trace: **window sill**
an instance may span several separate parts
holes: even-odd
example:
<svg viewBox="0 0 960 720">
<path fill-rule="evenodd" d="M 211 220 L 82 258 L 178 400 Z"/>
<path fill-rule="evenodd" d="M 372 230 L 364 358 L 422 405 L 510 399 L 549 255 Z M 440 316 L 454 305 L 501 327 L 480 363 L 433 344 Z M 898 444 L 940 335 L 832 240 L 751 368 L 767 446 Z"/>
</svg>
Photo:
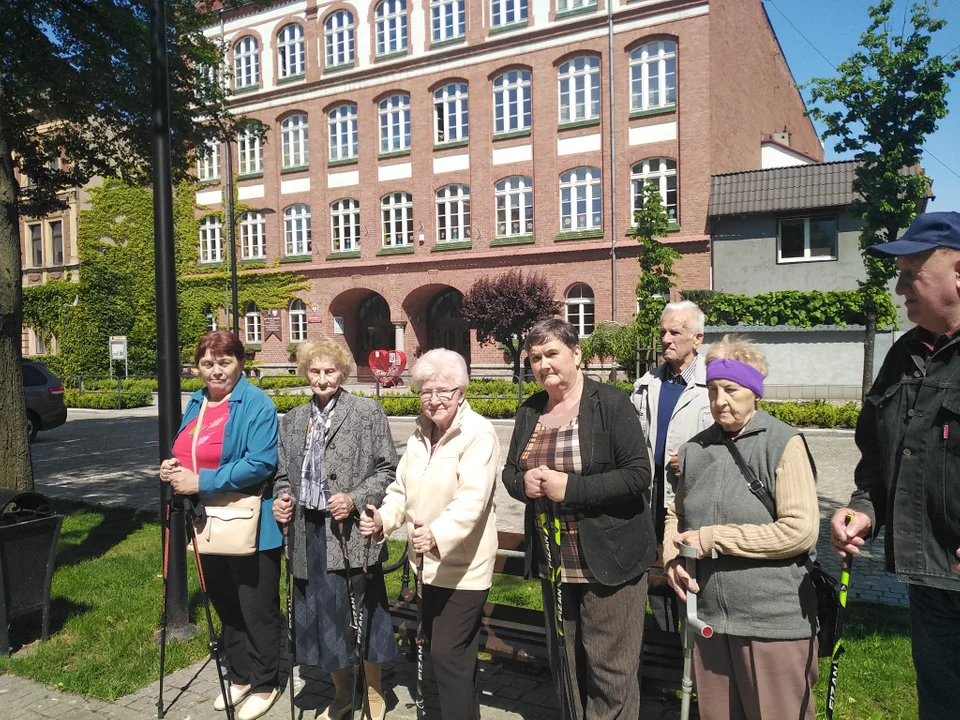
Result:
<svg viewBox="0 0 960 720">
<path fill-rule="evenodd" d="M 198 262 L 197 267 L 203 269 L 223 268 L 224 264 L 223 261 L 210 261 L 206 262 L 200 261 L 202 262 Z"/>
<path fill-rule="evenodd" d="M 232 94 L 237 95 L 255 92 L 260 90 L 260 84 L 246 86 L 239 88 L 234 88 Z"/>
<path fill-rule="evenodd" d="M 241 260 L 239 263 L 240 266 L 249 268 L 252 267 L 266 267 L 267 265 L 265 257 L 260 257 L 256 258 L 250 258 Z"/>
<path fill-rule="evenodd" d="M 352 69 L 355 67 L 355 61 L 351 61 L 349 62 L 331 66 L 325 68 L 323 72 L 324 75 L 337 73 Z"/>
<path fill-rule="evenodd" d="M 469 144 L 469 139 L 463 139 L 447 142 L 434 144 L 434 151 L 444 150 L 465 147 Z"/>
<path fill-rule="evenodd" d="M 248 343 L 244 345 L 244 350 L 247 352 L 256 352 L 262 350 L 262 343 Z"/>
<path fill-rule="evenodd" d="M 817 256 L 819 257 L 801 258 L 778 258 L 777 265 L 797 264 L 838 261 L 838 256 Z"/>
<path fill-rule="evenodd" d="M 492 138 L 494 142 L 523 137 L 529 137 L 532 133 L 531 129 L 527 128 L 527 129 L 520 130 L 496 134 L 494 134 Z"/>
<path fill-rule="evenodd" d="M 414 254 L 414 246 L 399 246 L 397 247 L 389 247 L 381 249 L 377 252 L 377 256 L 407 254 Z"/>
<path fill-rule="evenodd" d="M 405 149 L 403 150 L 393 151 L 382 153 L 378 156 L 379 160 L 391 159 L 401 157 L 405 157 L 411 154 L 411 149 Z"/>
<path fill-rule="evenodd" d="M 221 185 L 219 179 L 214 179 L 212 180 L 197 181 L 195 186 L 198 188 L 207 188 Z"/>
<path fill-rule="evenodd" d="M 598 117 L 583 120 L 563 122 L 558 125 L 558 130 L 563 131 L 587 127 L 599 126 L 601 121 L 599 117 Z"/>
<path fill-rule="evenodd" d="M 326 256 L 325 260 L 357 259 L 361 258 L 361 251 L 358 250 L 354 251 L 341 251 L 333 252 Z"/>
<path fill-rule="evenodd" d="M 292 255 L 284 257 L 279 260 L 280 263 L 288 263 L 307 262 L 312 261 L 312 254 L 301 254 L 299 255 Z"/>
<path fill-rule="evenodd" d="M 535 243 L 535 239 L 533 235 L 523 235 L 521 236 L 515 236 L 496 238 L 490 243 L 491 247 L 509 246 L 518 245 L 531 244 Z"/>
<path fill-rule="evenodd" d="M 374 59 L 374 63 L 378 63 L 385 62 L 404 57 L 408 56 L 408 52 L 406 48 L 402 49 L 403 50 L 396 51 L 382 55 L 376 56 Z"/>
<path fill-rule="evenodd" d="M 305 72 L 300 74 L 283 78 L 279 78 L 276 83 L 278 86 L 304 80 L 305 78 Z"/>
<path fill-rule="evenodd" d="M 336 160 L 332 160 L 328 161 L 328 167 L 339 167 L 358 164 L 358 158 L 354 157 L 352 158 L 347 158 Z"/>
<path fill-rule="evenodd" d="M 283 168 L 280 170 L 281 175 L 288 174 L 292 174 L 296 173 L 305 172 L 309 170 L 309 165 L 304 165 L 287 168 Z"/>
<path fill-rule="evenodd" d="M 255 179 L 260 179 L 264 177 L 264 173 L 261 171 L 257 172 L 242 174 L 237 176 L 236 180 L 239 181 Z"/>
<path fill-rule="evenodd" d="M 677 108 L 676 104 L 671 104 L 671 105 L 643 110 L 636 110 L 631 112 L 629 116 L 630 120 L 646 117 L 670 114 L 676 113 Z"/>
<path fill-rule="evenodd" d="M 437 41 L 431 43 L 429 50 L 434 50 L 460 44 L 465 44 L 466 40 L 465 35 L 455 37 Z"/>
<path fill-rule="evenodd" d="M 491 28 L 488 35 L 494 35 L 506 33 L 528 28 L 528 20 L 525 20 Z"/>
<path fill-rule="evenodd" d="M 467 241 L 445 242 L 438 242 L 431 250 L 431 252 L 437 252 L 455 250 L 467 250 L 472 249 L 472 241 L 468 240 Z"/>
<path fill-rule="evenodd" d="M 588 230 L 561 232 L 555 236 L 555 241 L 565 241 L 602 238 L 604 237 L 604 233 L 603 229 L 588 229 Z"/>
<path fill-rule="evenodd" d="M 598 9 L 598 4 L 593 4 L 577 8 L 556 12 L 555 21 L 586 14 L 595 13 Z"/>
</svg>

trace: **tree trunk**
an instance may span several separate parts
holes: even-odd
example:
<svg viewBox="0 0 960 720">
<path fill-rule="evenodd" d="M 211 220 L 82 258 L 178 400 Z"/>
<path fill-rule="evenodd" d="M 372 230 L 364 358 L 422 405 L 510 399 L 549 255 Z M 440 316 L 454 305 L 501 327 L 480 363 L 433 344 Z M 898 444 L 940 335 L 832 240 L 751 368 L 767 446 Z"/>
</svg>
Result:
<svg viewBox="0 0 960 720">
<path fill-rule="evenodd" d="M 522 345 L 518 342 L 509 345 L 513 362 L 513 371 L 514 379 L 518 384 L 522 385 L 523 381 L 523 378 L 521 374 L 521 353 Z"/>
<path fill-rule="evenodd" d="M 34 488 L 29 443 L 26 431 L 26 417 L 21 360 L 22 304 L 20 239 L 17 200 L 19 190 L 14 178 L 11 152 L 4 141 L 3 114 L 4 100 L 2 83 L 0 83 L 0 419 L 0 484 L 0 488 L 29 490 Z"/>
<path fill-rule="evenodd" d="M 877 310 L 873 307 L 867 307 L 865 311 L 864 359 L 863 364 L 862 387 L 861 400 L 864 401 L 873 383 L 874 373 L 874 361 L 875 343 L 877 328 Z"/>
</svg>

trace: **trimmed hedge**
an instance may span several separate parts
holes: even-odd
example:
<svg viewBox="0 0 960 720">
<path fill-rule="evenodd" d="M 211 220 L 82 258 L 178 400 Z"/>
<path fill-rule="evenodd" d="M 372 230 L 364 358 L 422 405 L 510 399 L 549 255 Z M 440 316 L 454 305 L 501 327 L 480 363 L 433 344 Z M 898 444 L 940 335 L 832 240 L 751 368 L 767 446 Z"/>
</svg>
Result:
<svg viewBox="0 0 960 720">
<path fill-rule="evenodd" d="M 67 408 L 102 409 L 120 409 L 150 406 L 152 402 L 152 394 L 143 392 L 124 392 L 118 397 L 117 392 L 86 392 L 81 395 L 79 391 L 74 389 L 67 389 L 64 394 L 64 401 Z"/>
<path fill-rule="evenodd" d="M 760 406 L 772 416 L 791 426 L 800 427 L 833 428 L 855 428 L 859 416 L 860 408 L 859 403 L 849 402 L 843 405 L 834 405 L 822 400 L 815 400 L 801 403 L 793 402 L 771 402 L 761 401 Z"/>
</svg>

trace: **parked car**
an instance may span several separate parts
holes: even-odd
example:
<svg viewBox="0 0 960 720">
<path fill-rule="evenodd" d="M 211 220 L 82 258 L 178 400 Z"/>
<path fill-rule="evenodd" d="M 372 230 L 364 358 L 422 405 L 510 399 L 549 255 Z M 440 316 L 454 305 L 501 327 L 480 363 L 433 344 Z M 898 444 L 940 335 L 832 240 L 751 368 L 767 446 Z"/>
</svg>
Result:
<svg viewBox="0 0 960 720">
<path fill-rule="evenodd" d="M 42 430 L 46 431 L 63 425 L 67 418 L 67 409 L 64 402 L 64 386 L 42 363 L 31 361 L 23 361 L 22 368 L 26 405 L 27 431 L 30 442 L 33 442 L 38 432 Z"/>
</svg>

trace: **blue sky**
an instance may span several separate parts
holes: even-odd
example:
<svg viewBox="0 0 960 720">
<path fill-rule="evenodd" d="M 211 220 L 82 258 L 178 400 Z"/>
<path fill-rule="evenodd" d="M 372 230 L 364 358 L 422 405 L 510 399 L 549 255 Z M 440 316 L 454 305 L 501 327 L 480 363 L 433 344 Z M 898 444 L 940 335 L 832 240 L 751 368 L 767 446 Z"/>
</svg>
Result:
<svg viewBox="0 0 960 720">
<path fill-rule="evenodd" d="M 765 6 L 797 83 L 802 85 L 815 77 L 832 77 L 837 74 L 831 64 L 837 65 L 853 53 L 869 21 L 867 10 L 872 3 L 868 0 L 764 0 Z M 960 75 L 951 81 L 948 99 L 948 117 L 941 121 L 937 130 L 925 143 L 926 154 L 922 161 L 927 173 L 933 180 L 933 188 L 936 199 L 927 209 L 943 211 L 950 210 L 960 211 Z M 960 0 L 941 0 L 940 6 L 932 10 L 931 15 L 948 21 L 947 26 L 935 35 L 931 48 L 934 53 L 947 53 L 960 44 Z M 896 0 L 892 16 L 898 33 L 907 0 Z M 832 150 L 833 138 L 824 143 L 825 160 L 844 159 Z M 804 91 L 804 98 L 809 102 L 809 91 Z"/>
</svg>

